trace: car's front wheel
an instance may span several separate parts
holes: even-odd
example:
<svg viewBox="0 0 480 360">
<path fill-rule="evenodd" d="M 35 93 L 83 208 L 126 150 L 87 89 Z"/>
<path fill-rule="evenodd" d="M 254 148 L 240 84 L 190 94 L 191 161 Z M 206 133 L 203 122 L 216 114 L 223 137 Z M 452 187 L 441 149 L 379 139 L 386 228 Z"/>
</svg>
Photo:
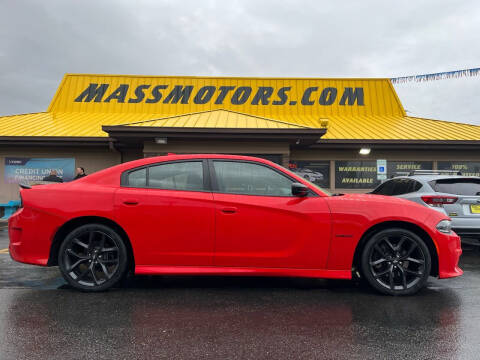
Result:
<svg viewBox="0 0 480 360">
<path fill-rule="evenodd" d="M 87 224 L 77 228 L 68 234 L 60 247 L 58 261 L 59 267 L 63 276 L 69 284 L 78 289 L 84 291 L 103 291 L 115 285 L 123 276 L 127 267 L 127 251 L 124 243 L 122 239 L 116 231 L 109 227 L 101 224 Z"/>
<path fill-rule="evenodd" d="M 392 295 L 410 295 L 415 293 L 421 289 L 426 285 L 431 269 L 431 257 L 428 248 L 423 240 L 416 234 L 408 230 L 399 228 L 393 228 L 384 230 L 374 234 L 367 242 L 363 250 L 361 258 L 361 266 L 363 275 L 370 285 L 382 293 Z"/>
</svg>

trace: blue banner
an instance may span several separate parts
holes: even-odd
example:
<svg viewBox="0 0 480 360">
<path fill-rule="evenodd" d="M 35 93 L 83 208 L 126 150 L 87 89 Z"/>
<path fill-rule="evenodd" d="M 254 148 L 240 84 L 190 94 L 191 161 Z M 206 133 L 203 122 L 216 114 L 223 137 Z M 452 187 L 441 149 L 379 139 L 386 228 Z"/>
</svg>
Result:
<svg viewBox="0 0 480 360">
<path fill-rule="evenodd" d="M 75 173 L 75 158 L 7 158 L 5 160 L 5 183 L 27 183 L 35 181 L 42 181 L 53 170 L 57 171 L 57 176 L 61 178 L 64 182 L 73 180 Z"/>
<path fill-rule="evenodd" d="M 480 75 L 480 68 L 473 68 L 467 69 L 444 72 L 424 74 L 407 76 L 392 78 L 390 79 L 393 84 L 403 83 L 412 81 L 419 82 L 438 80 L 453 78 L 467 77 L 478 76 Z"/>
</svg>

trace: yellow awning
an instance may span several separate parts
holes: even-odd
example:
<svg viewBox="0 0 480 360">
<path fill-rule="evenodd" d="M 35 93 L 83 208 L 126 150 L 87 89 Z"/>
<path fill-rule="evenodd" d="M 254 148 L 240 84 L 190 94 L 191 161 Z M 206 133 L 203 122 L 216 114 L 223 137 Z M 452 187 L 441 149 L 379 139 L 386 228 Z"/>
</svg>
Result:
<svg viewBox="0 0 480 360">
<path fill-rule="evenodd" d="M 48 112 L 0 117 L 0 136 L 65 137 L 104 137 L 108 136 L 102 129 L 102 125 L 117 125 L 159 127 L 201 127 L 212 128 L 219 127 L 226 128 L 230 127 L 235 128 L 243 127 L 248 128 L 322 128 L 327 126 L 325 119 L 319 119 L 311 116 L 300 119 L 288 118 L 281 120 L 261 118 L 220 110 L 212 112 L 192 114 L 170 117 L 166 117 L 159 114 L 121 114 L 63 113 L 53 114 Z M 363 117 L 333 117 L 328 119 L 327 133 L 321 139 L 340 139 L 411 140 L 480 140 L 480 126 L 471 125 L 412 117 L 406 117 L 367 116 Z"/>
</svg>

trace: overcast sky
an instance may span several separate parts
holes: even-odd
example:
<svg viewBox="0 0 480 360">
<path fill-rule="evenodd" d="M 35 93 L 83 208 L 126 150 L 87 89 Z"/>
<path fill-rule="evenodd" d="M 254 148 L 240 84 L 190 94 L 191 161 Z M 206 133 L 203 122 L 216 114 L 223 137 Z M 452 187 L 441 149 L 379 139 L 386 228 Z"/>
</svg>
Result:
<svg viewBox="0 0 480 360">
<path fill-rule="evenodd" d="M 114 74 L 315 77 L 391 77 L 480 67 L 480 1 L 321 1 L 201 0 L 101 1 L 46 1 L 0 0 L 0 115 L 45 111 L 64 73 L 110 73 Z M 397 91 L 409 115 L 446 120 L 480 124 L 480 75 L 478 77 L 395 85 Z"/>
</svg>

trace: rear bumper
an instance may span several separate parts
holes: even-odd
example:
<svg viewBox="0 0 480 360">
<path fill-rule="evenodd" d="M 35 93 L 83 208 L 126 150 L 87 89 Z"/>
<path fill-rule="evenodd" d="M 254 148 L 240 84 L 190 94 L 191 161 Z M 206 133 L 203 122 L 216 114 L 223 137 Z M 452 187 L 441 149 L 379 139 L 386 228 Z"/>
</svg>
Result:
<svg viewBox="0 0 480 360">
<path fill-rule="evenodd" d="M 475 230 L 480 233 L 480 217 L 475 216 L 475 217 L 471 216 L 473 217 L 451 217 L 452 224 L 452 228 L 460 229 L 464 229 Z"/>
<path fill-rule="evenodd" d="M 452 228 L 461 238 L 463 243 L 474 245 L 476 244 L 480 245 L 480 217 L 473 216 L 471 217 L 452 217 Z"/>
<path fill-rule="evenodd" d="M 462 240 L 462 242 L 465 240 L 469 239 L 473 239 L 477 241 L 480 246 L 480 228 L 470 228 L 452 227 L 453 231 L 459 235 Z"/>
<path fill-rule="evenodd" d="M 480 246 L 480 218 L 471 218 L 457 217 L 459 218 L 452 217 L 452 227 L 453 231 L 459 235 L 463 244 L 469 245 Z"/>
<path fill-rule="evenodd" d="M 31 223 L 36 220 L 31 211 L 21 208 L 9 218 L 8 229 L 10 243 L 9 244 L 9 252 L 12 259 L 18 262 L 37 265 L 45 266 L 47 265 L 50 249 L 51 242 L 42 239 L 42 226 L 35 226 Z"/>
</svg>

